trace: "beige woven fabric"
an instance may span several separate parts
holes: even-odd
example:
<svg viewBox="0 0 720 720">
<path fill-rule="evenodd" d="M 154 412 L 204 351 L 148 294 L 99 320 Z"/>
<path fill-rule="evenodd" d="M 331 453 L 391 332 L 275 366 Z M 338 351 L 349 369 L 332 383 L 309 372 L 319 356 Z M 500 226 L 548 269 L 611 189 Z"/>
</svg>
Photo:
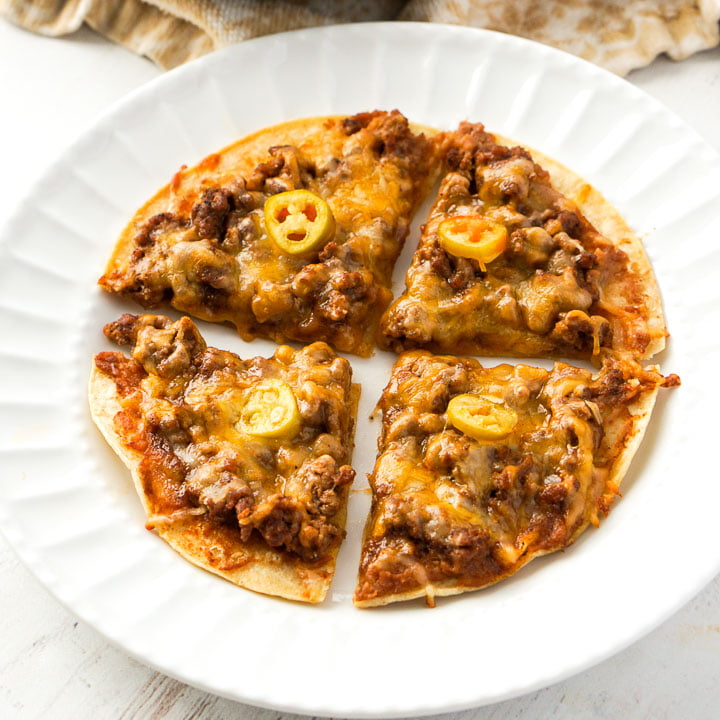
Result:
<svg viewBox="0 0 720 720">
<path fill-rule="evenodd" d="M 646 64 L 663 51 L 677 60 L 720 43 L 718 24 L 720 17 L 720 0 L 274 0 L 0 0 L 0 15 L 32 31 L 54 36 L 72 33 L 85 23 L 110 39 L 169 68 L 214 50 L 251 37 L 297 28 L 357 21 L 404 20 L 455 23 L 520 35 L 564 49 L 621 74 Z"/>
<path fill-rule="evenodd" d="M 719 45 L 720 0 L 515 0 L 412 0 L 401 14 L 400 19 L 464 24 L 518 35 L 557 47 L 591 61 L 621 75 L 648 64 L 658 55 L 664 52 L 677 61 L 696 52 Z"/>
</svg>

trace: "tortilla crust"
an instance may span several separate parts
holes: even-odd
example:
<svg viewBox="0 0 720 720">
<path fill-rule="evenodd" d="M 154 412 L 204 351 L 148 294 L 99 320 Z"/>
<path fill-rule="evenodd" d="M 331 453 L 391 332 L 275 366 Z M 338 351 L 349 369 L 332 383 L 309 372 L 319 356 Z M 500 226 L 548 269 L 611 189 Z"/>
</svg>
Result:
<svg viewBox="0 0 720 720">
<path fill-rule="evenodd" d="M 604 425 L 604 433 L 609 445 L 619 449 L 613 463 L 609 466 L 605 495 L 610 497 L 608 504 L 619 491 L 622 481 L 626 475 L 633 459 L 641 444 L 649 423 L 660 388 L 659 384 L 651 390 L 646 392 L 626 407 L 632 418 L 631 427 L 627 427 L 626 423 L 619 422 L 615 425 L 608 423 Z M 435 597 L 446 597 L 479 590 L 492 586 L 514 575 L 527 564 L 536 558 L 569 548 L 591 524 L 598 526 L 598 518 L 586 512 L 584 522 L 578 526 L 564 546 L 533 552 L 526 552 L 505 572 L 494 578 L 491 582 L 481 585 L 461 585 L 452 579 L 445 582 L 435 583 L 405 591 L 366 600 L 353 599 L 355 606 L 362 609 L 385 606 L 394 603 L 424 598 L 428 607 L 435 607 Z M 366 523 L 365 537 L 372 525 L 374 517 L 369 514 Z M 658 370 L 657 366 L 650 366 L 649 370 Z"/>
<path fill-rule="evenodd" d="M 144 491 L 138 468 L 143 455 L 122 443 L 114 427 L 114 418 L 121 409 L 116 385 L 113 379 L 101 372 L 93 365 L 89 385 L 88 399 L 92 418 L 110 446 L 130 471 L 135 488 L 148 518 L 148 527 L 187 561 L 236 585 L 256 592 L 302 602 L 318 603 L 324 600 L 333 576 L 338 548 L 334 549 L 326 562 L 312 565 L 296 562 L 288 563 L 287 558 L 254 538 L 242 543 L 232 528 L 217 525 L 200 516 L 167 524 L 152 522 L 151 509 Z M 347 498 L 350 491 L 347 487 L 344 491 L 342 510 L 335 516 L 340 527 L 345 527 Z M 356 409 L 359 396 L 359 387 L 353 385 L 353 402 Z"/>
</svg>

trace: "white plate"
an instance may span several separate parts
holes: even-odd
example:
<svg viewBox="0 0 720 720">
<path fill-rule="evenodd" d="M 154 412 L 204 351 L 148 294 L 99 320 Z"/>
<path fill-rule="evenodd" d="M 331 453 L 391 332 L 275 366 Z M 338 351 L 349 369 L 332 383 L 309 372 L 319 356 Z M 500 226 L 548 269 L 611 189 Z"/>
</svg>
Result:
<svg viewBox="0 0 720 720">
<path fill-rule="evenodd" d="M 5 534 L 26 563 L 66 606 L 132 655 L 181 680 L 231 698 L 280 710 L 355 717 L 417 715 L 465 708 L 515 696 L 564 678 L 614 653 L 653 628 L 701 588 L 720 568 L 716 529 L 720 484 L 707 457 L 716 444 L 717 381 L 720 250 L 720 158 L 679 120 L 632 86 L 571 56 L 509 36 L 428 24 L 382 24 L 335 27 L 273 36 L 238 45 L 167 74 L 119 103 L 55 162 L 17 210 L 0 240 L 0 517 Z M 645 238 L 662 288 L 672 338 L 661 367 L 681 375 L 683 387 L 663 394 L 645 442 L 624 485 L 624 495 L 600 529 L 587 532 L 569 551 L 535 562 L 512 579 L 487 590 L 443 601 L 432 612 L 419 603 L 373 611 L 357 611 L 350 603 L 368 494 L 353 493 L 349 529 L 329 599 L 320 607 L 307 607 L 247 593 L 188 565 L 143 527 L 143 514 L 124 469 L 99 437 L 88 416 L 84 390 L 93 353 L 107 347 L 100 331 L 103 323 L 132 308 L 100 293 L 95 284 L 118 232 L 136 208 L 177 170 L 253 130 L 294 117 L 395 107 L 417 122 L 449 129 L 466 117 L 551 154 L 599 187 Z M 392 358 L 384 353 L 369 361 L 352 361 L 364 389 L 356 464 L 360 479 L 371 469 L 377 427 L 365 419 L 385 382 Z M 229 329 L 202 326 L 210 342 L 247 354 L 271 353 L 269 342 L 242 343 Z"/>
</svg>

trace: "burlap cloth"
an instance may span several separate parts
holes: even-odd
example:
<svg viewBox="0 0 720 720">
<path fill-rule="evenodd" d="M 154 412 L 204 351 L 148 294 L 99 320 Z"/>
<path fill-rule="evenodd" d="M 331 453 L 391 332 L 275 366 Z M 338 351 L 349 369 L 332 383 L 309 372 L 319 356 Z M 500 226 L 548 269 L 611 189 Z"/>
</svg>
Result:
<svg viewBox="0 0 720 720">
<path fill-rule="evenodd" d="M 48 35 L 70 34 L 86 23 L 110 39 L 168 69 L 216 49 L 253 37 L 301 27 L 360 21 L 397 20 L 440 22 L 487 28 L 526 37 L 569 51 L 622 75 L 649 62 L 663 51 L 676 60 L 719 44 L 720 0 L 499 0 L 0 0 L 0 15 L 28 29 Z"/>
</svg>

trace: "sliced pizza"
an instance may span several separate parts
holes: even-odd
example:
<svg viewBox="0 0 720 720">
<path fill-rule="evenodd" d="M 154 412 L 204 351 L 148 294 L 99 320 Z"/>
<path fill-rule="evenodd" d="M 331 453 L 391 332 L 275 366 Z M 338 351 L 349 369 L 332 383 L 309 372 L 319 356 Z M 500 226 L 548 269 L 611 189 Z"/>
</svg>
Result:
<svg viewBox="0 0 720 720">
<path fill-rule="evenodd" d="M 372 354 L 380 315 L 392 299 L 390 276 L 407 234 L 412 215 L 431 188 L 438 171 L 436 145 L 421 133 L 415 133 L 401 113 L 376 111 L 351 116 L 297 120 L 260 131 L 203 160 L 197 167 L 179 171 L 172 181 L 138 211 L 120 237 L 100 283 L 105 290 L 132 299 L 149 309 L 167 304 L 204 320 L 232 323 L 246 341 L 261 335 L 276 341 L 329 342 L 338 350 L 365 356 Z"/>
<path fill-rule="evenodd" d="M 409 351 L 399 357 L 379 404 L 384 416 L 378 456 L 370 481 L 374 500 L 365 530 L 355 604 L 365 608 L 424 596 L 432 606 L 434 596 L 450 595 L 484 587 L 511 575 L 535 557 L 569 546 L 591 522 L 594 526 L 608 512 L 633 455 L 643 436 L 659 387 L 679 384 L 676 376 L 663 377 L 653 368 L 645 369 L 628 356 L 606 355 L 598 374 L 560 362 L 547 370 L 520 364 L 483 368 L 476 359 Z"/>
<path fill-rule="evenodd" d="M 502 145 L 479 124 L 462 123 L 458 130 L 445 136 L 444 159 L 448 170 L 406 276 L 406 290 L 386 312 L 381 322 L 381 345 L 398 352 L 415 348 L 490 356 L 559 357 L 591 359 L 606 349 L 631 352 L 644 359 L 663 349 L 666 333 L 659 292 L 642 244 L 612 206 L 596 191 L 558 163 L 535 152 L 541 166 L 525 148 Z"/>
<path fill-rule="evenodd" d="M 125 315 L 105 327 L 106 337 L 130 348 L 130 357 L 118 351 L 96 354 L 88 392 L 92 417 L 113 449 L 128 467 L 147 515 L 147 525 L 187 560 L 240 586 L 263 593 L 301 601 L 321 602 L 332 579 L 337 552 L 344 534 L 347 498 L 354 475 L 350 463 L 359 387 L 352 384 L 350 364 L 321 341 L 297 351 L 282 345 L 270 359 L 256 357 L 246 361 L 232 353 L 207 346 L 192 321 L 185 317 L 175 322 L 166 317 Z"/>
</svg>

